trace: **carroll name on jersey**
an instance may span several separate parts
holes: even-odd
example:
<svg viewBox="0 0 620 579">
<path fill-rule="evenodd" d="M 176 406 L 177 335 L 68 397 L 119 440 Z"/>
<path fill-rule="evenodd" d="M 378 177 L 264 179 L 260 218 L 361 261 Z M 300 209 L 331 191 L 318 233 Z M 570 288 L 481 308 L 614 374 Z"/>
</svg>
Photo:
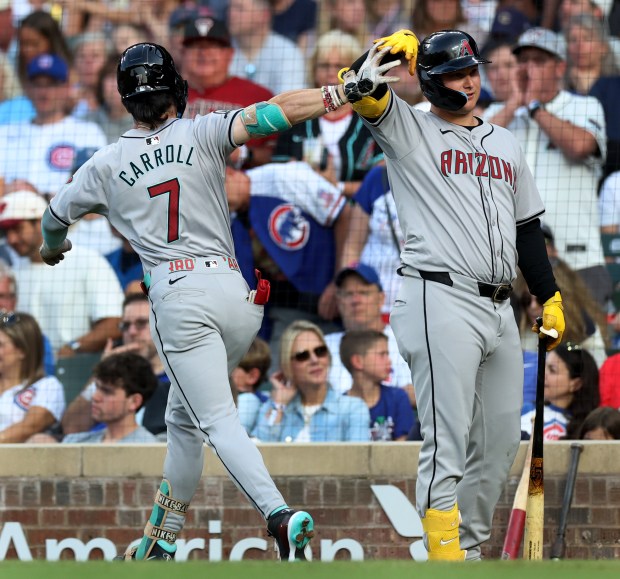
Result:
<svg viewBox="0 0 620 579">
<path fill-rule="evenodd" d="M 182 145 L 169 144 L 164 148 L 158 147 L 151 152 L 139 154 L 139 159 L 129 162 L 129 168 L 119 173 L 119 178 L 132 187 L 141 176 L 157 167 L 167 164 L 176 163 L 192 166 L 191 159 L 194 152 L 194 146 L 184 149 Z M 134 177 L 131 177 L 132 173 Z"/>
</svg>

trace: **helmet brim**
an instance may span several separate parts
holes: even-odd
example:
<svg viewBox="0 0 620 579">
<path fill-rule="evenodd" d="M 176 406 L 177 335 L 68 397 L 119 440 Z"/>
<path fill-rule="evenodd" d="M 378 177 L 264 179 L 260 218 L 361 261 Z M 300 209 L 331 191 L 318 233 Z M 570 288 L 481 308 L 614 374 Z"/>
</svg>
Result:
<svg viewBox="0 0 620 579">
<path fill-rule="evenodd" d="M 437 65 L 427 71 L 428 74 L 434 76 L 454 72 L 473 66 L 490 63 L 490 61 L 481 57 L 470 56 L 467 56 L 451 60 L 443 64 Z"/>
</svg>

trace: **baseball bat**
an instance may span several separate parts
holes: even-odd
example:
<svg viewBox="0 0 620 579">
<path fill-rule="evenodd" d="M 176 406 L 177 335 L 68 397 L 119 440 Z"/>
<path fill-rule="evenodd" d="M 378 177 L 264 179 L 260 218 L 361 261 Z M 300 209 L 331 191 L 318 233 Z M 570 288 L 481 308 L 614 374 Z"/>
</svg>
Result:
<svg viewBox="0 0 620 579">
<path fill-rule="evenodd" d="M 580 457 L 582 451 L 585 445 L 577 442 L 571 443 L 571 455 L 570 464 L 567 476 L 565 489 L 559 523 L 555 539 L 551 547 L 550 558 L 553 560 L 560 560 L 564 558 L 566 546 L 565 536 L 566 532 L 568 515 L 570 511 L 575 485 Z"/>
<path fill-rule="evenodd" d="M 541 560 L 543 553 L 544 506 L 544 467 L 543 444 L 544 416 L 544 385 L 547 338 L 540 335 L 538 347 L 537 381 L 536 394 L 536 409 L 532 437 L 532 456 L 529 477 L 524 536 L 524 547 L 523 558 L 530 560 Z M 540 329 L 542 326 L 542 319 L 538 317 L 537 322 Z"/>
<path fill-rule="evenodd" d="M 518 558 L 523 538 L 526 512 L 530 468 L 532 452 L 532 439 L 530 436 L 522 472 L 515 495 L 504 541 L 501 558 L 503 560 L 513 560 Z"/>
</svg>

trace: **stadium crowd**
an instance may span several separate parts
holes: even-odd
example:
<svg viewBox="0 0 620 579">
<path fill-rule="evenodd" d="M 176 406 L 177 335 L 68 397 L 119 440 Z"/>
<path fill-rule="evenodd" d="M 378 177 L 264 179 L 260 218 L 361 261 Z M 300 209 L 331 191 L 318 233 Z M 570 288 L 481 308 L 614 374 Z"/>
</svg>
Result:
<svg viewBox="0 0 620 579">
<path fill-rule="evenodd" d="M 286 90 L 329 84 L 378 38 L 405 27 L 422 38 L 435 31 L 454 27 L 471 33 L 491 63 L 485 68 L 478 116 L 512 130 L 524 151 L 546 207 L 544 228 L 549 258 L 564 298 L 567 327 L 564 344 L 548 356 L 545 374 L 545 438 L 620 438 L 620 114 L 613 98 L 620 92 L 620 3 L 609 0 L 275 0 L 60 0 L 56 1 L 0 0 L 0 442 L 148 442 L 165 440 L 164 414 L 169 384 L 149 334 L 148 300 L 141 294 L 142 267 L 132 247 L 101 215 L 91 214 L 68 232 L 74 246 L 62 268 L 47 268 L 40 256 L 42 214 L 59 187 L 95 152 L 133 127 L 116 88 L 116 67 L 121 51 L 138 42 L 155 42 L 168 48 L 190 88 L 186 116 L 242 108 Z M 398 352 L 388 315 L 399 288 L 398 264 L 403 238 L 380 148 L 348 104 L 321 117 L 296 126 L 278 137 L 253 138 L 229 159 L 225 183 L 238 263 L 250 287 L 257 267 L 271 283 L 271 296 L 259 336 L 230 379 L 243 425 L 256 441 L 301 441 L 419 440 L 412 375 Z M 536 336 L 528 330 L 542 308 L 518 277 L 511 300 L 522 335 L 524 363 L 523 438 L 528 438 L 535 392 Z M 416 79 L 399 68 L 401 81 L 392 88 L 413 106 L 427 107 Z"/>
</svg>

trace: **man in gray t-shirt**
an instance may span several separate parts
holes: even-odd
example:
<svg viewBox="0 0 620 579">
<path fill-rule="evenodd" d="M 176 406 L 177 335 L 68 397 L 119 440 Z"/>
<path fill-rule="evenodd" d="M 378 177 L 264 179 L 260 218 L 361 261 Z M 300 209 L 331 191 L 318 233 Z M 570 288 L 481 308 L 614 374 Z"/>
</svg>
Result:
<svg viewBox="0 0 620 579">
<path fill-rule="evenodd" d="M 103 424 L 104 428 L 93 431 L 81 432 L 69 434 L 63 438 L 62 443 L 153 443 L 158 442 L 156 437 L 136 422 L 136 413 L 149 400 L 159 384 L 149 362 L 143 357 L 131 351 L 107 356 L 94 368 L 94 380 L 96 387 L 91 403 L 91 413 L 95 422 Z"/>
</svg>

